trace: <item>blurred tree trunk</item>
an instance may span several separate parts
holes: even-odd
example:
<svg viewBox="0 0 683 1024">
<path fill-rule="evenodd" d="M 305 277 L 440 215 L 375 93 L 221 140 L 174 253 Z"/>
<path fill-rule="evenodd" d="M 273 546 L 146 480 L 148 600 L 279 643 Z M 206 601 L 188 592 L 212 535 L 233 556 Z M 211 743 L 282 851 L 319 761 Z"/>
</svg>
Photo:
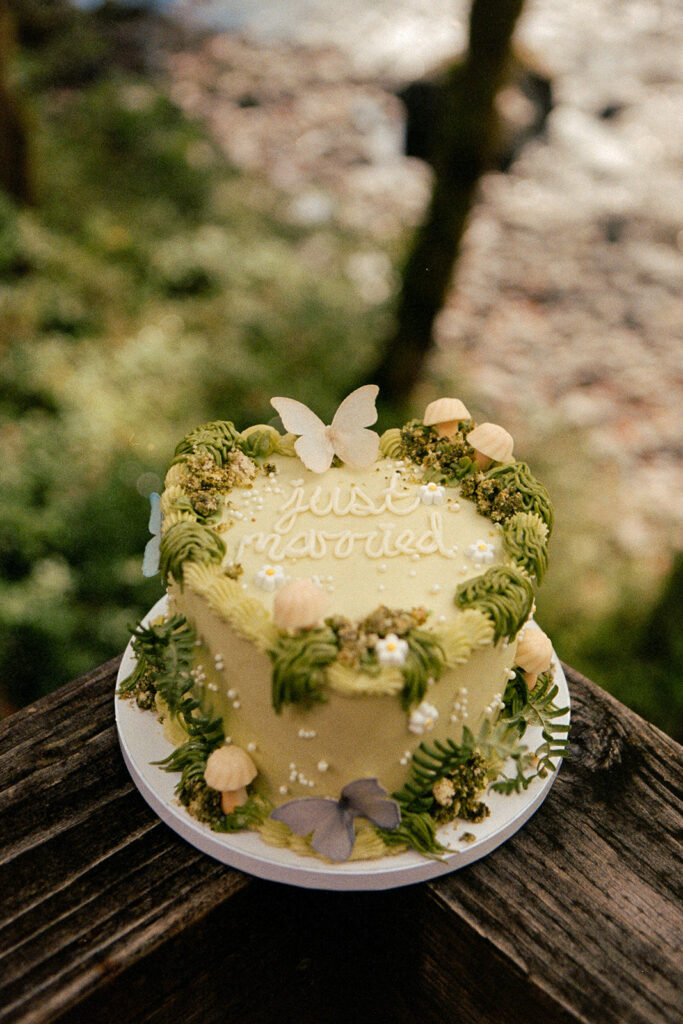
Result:
<svg viewBox="0 0 683 1024">
<path fill-rule="evenodd" d="M 496 129 L 495 98 L 504 77 L 510 53 L 511 38 L 525 0 L 472 0 L 468 53 L 463 64 L 452 68 L 447 79 L 442 108 L 431 147 L 435 179 L 430 205 L 405 267 L 397 317 L 397 329 L 386 344 L 381 362 L 368 379 L 379 385 L 386 400 L 401 402 L 408 397 L 431 346 L 434 319 L 442 307 L 451 280 L 460 242 L 473 201 L 478 180 L 486 168 Z"/>
<path fill-rule="evenodd" d="M 15 42 L 14 19 L 7 0 L 0 0 L 0 189 L 20 203 L 31 203 L 34 199 L 30 170 L 29 147 L 29 133 L 20 100 L 12 89 L 11 78 L 11 63 L 14 56 Z"/>
</svg>

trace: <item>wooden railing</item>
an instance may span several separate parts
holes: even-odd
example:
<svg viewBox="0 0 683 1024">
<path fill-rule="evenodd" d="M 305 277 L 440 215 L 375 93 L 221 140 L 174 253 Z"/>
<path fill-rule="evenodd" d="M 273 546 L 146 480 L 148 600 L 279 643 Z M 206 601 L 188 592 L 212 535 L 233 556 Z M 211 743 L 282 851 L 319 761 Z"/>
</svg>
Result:
<svg viewBox="0 0 683 1024">
<path fill-rule="evenodd" d="M 114 722 L 115 660 L 0 723 L 0 1021 L 18 1024 L 57 1022 L 164 1024 L 283 1022 L 314 1024 L 368 1022 L 490 1024 L 660 1024 L 682 1020 L 680 831 L 681 747 L 566 666 L 572 701 L 571 751 L 547 800 L 522 830 L 486 858 L 434 881 L 380 893 L 331 893 L 297 889 L 248 877 L 207 857 L 183 841 L 151 812 L 133 785 L 121 757 Z"/>
</svg>

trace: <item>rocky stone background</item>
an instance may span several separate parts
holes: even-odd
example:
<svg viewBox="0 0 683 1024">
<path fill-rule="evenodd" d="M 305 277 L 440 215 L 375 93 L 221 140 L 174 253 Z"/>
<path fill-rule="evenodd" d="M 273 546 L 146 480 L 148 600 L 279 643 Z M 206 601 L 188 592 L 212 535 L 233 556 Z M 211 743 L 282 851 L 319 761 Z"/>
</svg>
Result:
<svg viewBox="0 0 683 1024">
<path fill-rule="evenodd" d="M 435 350 L 419 394 L 427 400 L 444 386 L 460 391 L 476 414 L 505 423 L 516 435 L 519 451 L 547 467 L 550 484 L 573 528 L 557 541 L 566 572 L 554 576 L 557 589 L 574 580 L 568 611 L 589 604 L 595 613 L 608 611 L 627 587 L 652 594 L 683 542 L 683 489 L 681 411 L 683 406 L 681 165 L 683 10 L 674 0 L 529 0 L 517 32 L 517 47 L 550 76 L 554 105 L 543 134 L 527 144 L 508 172 L 487 174 L 467 232 L 452 292 L 437 325 Z M 268 20 L 269 4 L 251 24 L 252 36 L 217 32 L 167 58 L 171 94 L 184 110 L 204 120 L 234 165 L 264 174 L 282 191 L 287 217 L 311 227 L 333 223 L 367 231 L 367 247 L 348 267 L 364 302 L 386 301 L 396 285 L 388 252 L 419 222 L 429 195 L 430 169 L 403 153 L 404 111 L 396 93 L 404 83 L 459 52 L 466 42 L 466 4 L 452 3 L 345 6 L 342 15 L 322 0 L 315 4 L 294 4 L 300 16 L 293 24 Z M 522 130 L 531 115 L 526 98 L 511 88 L 500 97 L 504 115 Z"/>
</svg>

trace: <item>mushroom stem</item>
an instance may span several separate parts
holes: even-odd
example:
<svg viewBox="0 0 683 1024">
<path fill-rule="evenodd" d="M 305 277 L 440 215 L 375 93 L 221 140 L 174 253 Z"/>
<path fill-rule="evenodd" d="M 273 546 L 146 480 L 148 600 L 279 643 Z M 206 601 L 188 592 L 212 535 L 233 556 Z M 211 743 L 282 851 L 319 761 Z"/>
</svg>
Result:
<svg viewBox="0 0 683 1024">
<path fill-rule="evenodd" d="M 474 460 L 476 464 L 482 472 L 486 471 L 492 463 L 493 459 L 485 455 L 479 451 L 475 451 L 474 456 Z"/>
<path fill-rule="evenodd" d="M 437 433 L 440 437 L 448 437 L 454 434 L 458 429 L 460 420 L 454 419 L 456 420 L 450 420 L 436 424 L 435 425 Z"/>
<path fill-rule="evenodd" d="M 248 797 L 246 786 L 235 790 L 221 792 L 221 807 L 224 814 L 230 814 L 236 807 L 241 806 L 247 801 Z"/>
<path fill-rule="evenodd" d="M 533 691 L 537 681 L 538 675 L 539 674 L 526 671 L 528 672 L 523 672 L 526 681 L 529 692 Z"/>
</svg>

